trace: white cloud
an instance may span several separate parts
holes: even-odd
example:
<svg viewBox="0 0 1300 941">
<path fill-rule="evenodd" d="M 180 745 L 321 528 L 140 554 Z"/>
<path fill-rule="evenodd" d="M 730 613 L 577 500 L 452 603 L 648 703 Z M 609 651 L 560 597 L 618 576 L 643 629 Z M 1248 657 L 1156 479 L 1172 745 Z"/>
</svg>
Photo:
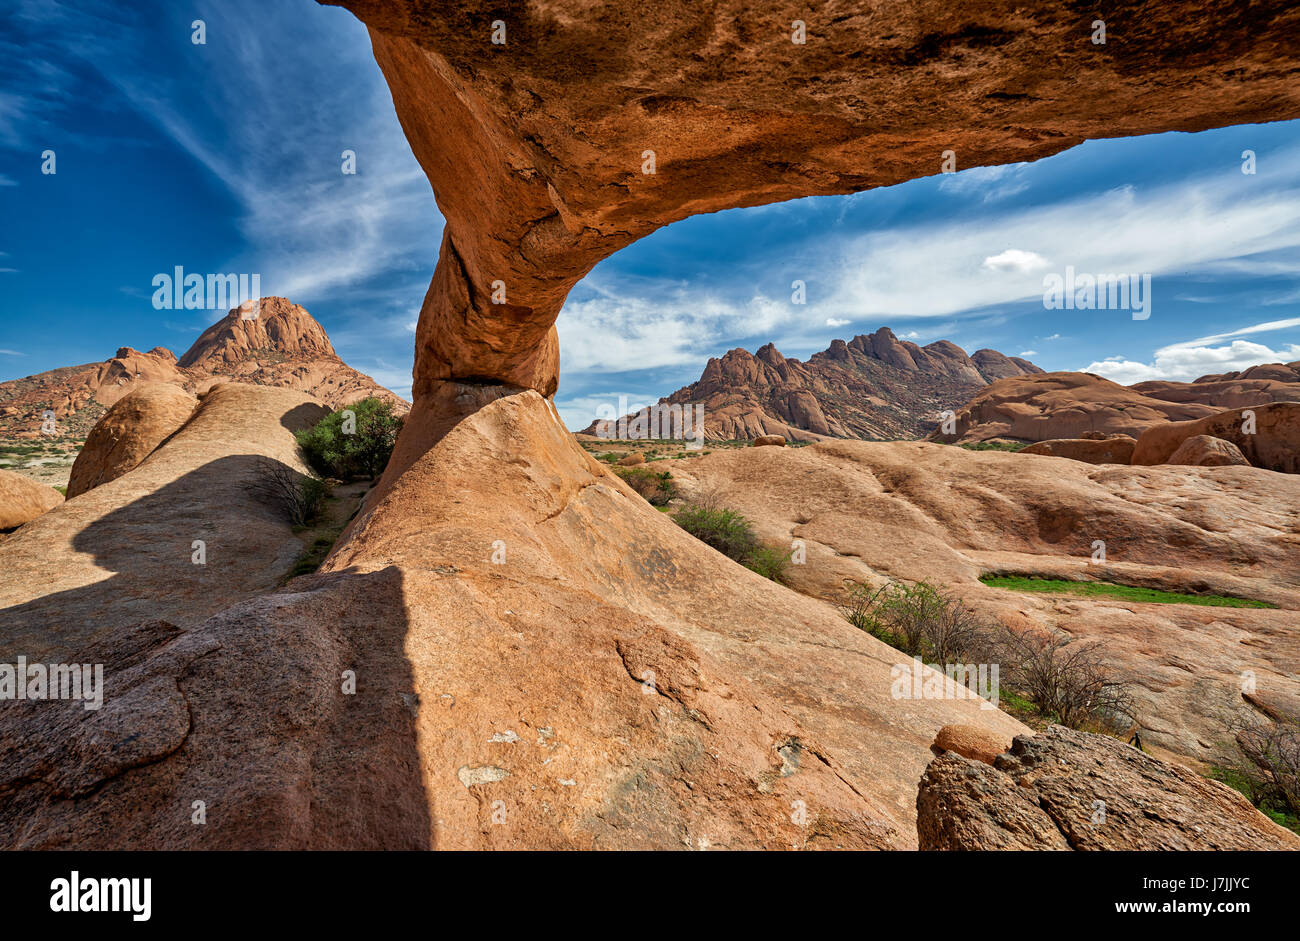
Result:
<svg viewBox="0 0 1300 941">
<path fill-rule="evenodd" d="M 15 356 L 24 356 L 27 355 L 22 352 L 8 349 L 0 349 L 0 354 Z"/>
<path fill-rule="evenodd" d="M 1020 357 L 1029 357 L 1033 356 L 1038 355 L 1038 351 L 1034 350 L 1026 350 L 1015 354 Z"/>
<path fill-rule="evenodd" d="M 1263 363 L 1286 362 L 1300 359 L 1300 344 L 1286 343 L 1275 348 L 1238 338 L 1248 335 L 1300 327 L 1300 317 L 1284 320 L 1267 322 L 1216 335 L 1175 343 L 1156 350 L 1150 364 L 1115 357 L 1092 363 L 1083 369 L 1125 385 L 1155 379 L 1191 381 L 1202 376 L 1240 370 Z"/>
<path fill-rule="evenodd" d="M 980 267 L 990 270 L 1026 273 L 1049 268 L 1049 261 L 1035 252 L 1016 249 L 1007 249 L 997 255 L 986 257 Z"/>
<path fill-rule="evenodd" d="M 1053 341 L 1061 339 L 1062 337 L 1058 332 L 1042 339 L 1049 341 Z"/>
<path fill-rule="evenodd" d="M 826 321 L 826 326 L 831 327 L 839 327 L 847 325 L 852 321 L 845 319 L 828 318 Z"/>
</svg>

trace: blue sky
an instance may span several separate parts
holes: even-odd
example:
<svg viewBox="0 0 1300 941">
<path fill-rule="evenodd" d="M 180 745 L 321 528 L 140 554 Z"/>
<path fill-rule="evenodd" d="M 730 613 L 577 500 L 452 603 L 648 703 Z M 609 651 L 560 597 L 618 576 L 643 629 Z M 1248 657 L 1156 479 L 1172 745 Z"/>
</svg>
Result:
<svg viewBox="0 0 1300 941">
<path fill-rule="evenodd" d="M 1300 121 L 1092 142 L 1034 164 L 969 169 L 846 197 L 824 197 L 695 217 L 661 230 L 599 264 L 572 294 L 560 318 L 562 371 L 557 403 L 571 427 L 585 426 L 600 403 L 649 402 L 697 378 L 708 357 L 773 341 L 785 355 L 803 358 L 841 338 L 887 326 L 920 344 L 947 338 L 971 351 L 984 346 L 1030 358 L 1046 369 L 1086 369 L 1126 383 L 1155 377 L 1186 379 L 1258 363 L 1300 359 Z M 178 265 L 195 272 L 259 272 L 263 293 L 289 296 L 323 322 L 342 358 L 408 398 L 415 320 L 437 256 L 442 225 L 429 184 L 409 151 L 363 28 L 348 12 L 302 0 L 113 4 L 21 1 L 0 14 L 0 305 L 0 380 L 109 357 L 118 346 L 186 348 L 218 312 L 154 310 L 151 278 Z M 1067 266 L 1086 273 L 1150 273 L 1152 315 L 1139 321 L 1123 310 L 1046 310 L 1042 278 Z M 340 172 L 345 148 L 357 152 L 357 174 Z M 806 304 L 791 303 L 791 282 L 806 282 Z M 191 42 L 194 18 L 206 23 L 206 45 Z M 46 149 L 56 151 L 57 173 L 40 173 Z M 1255 152 L 1256 173 L 1242 174 L 1244 150 Z"/>
</svg>

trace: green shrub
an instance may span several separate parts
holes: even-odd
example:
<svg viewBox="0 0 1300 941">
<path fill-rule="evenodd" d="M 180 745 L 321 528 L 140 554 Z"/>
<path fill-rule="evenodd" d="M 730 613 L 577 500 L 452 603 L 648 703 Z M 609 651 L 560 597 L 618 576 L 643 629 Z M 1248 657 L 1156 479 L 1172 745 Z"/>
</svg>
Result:
<svg viewBox="0 0 1300 941">
<path fill-rule="evenodd" d="M 750 521 L 736 511 L 711 505 L 692 504 L 676 512 L 672 518 L 687 532 L 746 567 L 771 580 L 783 583 L 790 555 L 779 548 L 761 544 Z"/>
<path fill-rule="evenodd" d="M 686 531 L 725 555 L 744 564 L 760 545 L 752 525 L 744 516 L 734 510 L 691 505 L 680 510 L 672 517 Z"/>
<path fill-rule="evenodd" d="M 299 431 L 295 436 L 309 463 L 318 473 L 346 480 L 364 477 L 375 478 L 382 472 L 389 460 L 403 419 L 394 415 L 391 403 L 372 396 L 332 413 L 310 428 Z"/>
<path fill-rule="evenodd" d="M 654 506 L 664 506 L 676 495 L 677 489 L 670 473 L 666 471 L 659 473 L 644 467 L 617 468 L 615 472 L 634 490 Z"/>
<path fill-rule="evenodd" d="M 785 584 L 786 569 L 790 561 L 790 552 L 783 551 L 777 547 L 765 545 L 760 545 L 752 552 L 748 561 L 744 563 L 748 568 L 765 577 L 781 584 Z"/>
</svg>

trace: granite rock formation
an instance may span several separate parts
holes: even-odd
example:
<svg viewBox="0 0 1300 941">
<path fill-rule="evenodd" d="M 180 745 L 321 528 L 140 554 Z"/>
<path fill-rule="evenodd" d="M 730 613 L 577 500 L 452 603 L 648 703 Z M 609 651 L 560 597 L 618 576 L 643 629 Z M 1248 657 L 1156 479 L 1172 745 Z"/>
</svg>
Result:
<svg viewBox="0 0 1300 941">
<path fill-rule="evenodd" d="M 941 340 L 923 347 L 897 338 L 887 326 L 870 334 L 833 342 L 827 350 L 813 355 L 806 363 L 782 356 L 771 343 L 752 354 L 738 348 L 708 362 L 699 380 L 660 400 L 660 404 L 703 405 L 706 438 L 749 440 L 769 433 L 797 441 L 821 440 L 830 437 L 865 438 L 917 438 L 936 427 L 945 409 L 956 409 L 987 384 L 1003 377 L 1041 373 L 1041 369 L 1025 360 L 982 348 L 970 356 L 953 343 Z M 599 434 L 602 421 L 585 428 L 585 433 Z"/>
<path fill-rule="evenodd" d="M 917 799 L 920 849 L 937 850 L 1015 849 L 1034 850 L 1300 850 L 1300 837 L 1270 821 L 1234 790 L 1174 764 L 1161 762 L 1116 739 L 1052 726 L 1044 734 L 1016 737 L 1009 752 L 986 764 L 951 752 L 935 759 L 923 775 Z"/>
<path fill-rule="evenodd" d="M 208 328 L 178 361 L 174 353 L 160 346 L 144 354 L 124 346 L 105 362 L 57 369 L 21 379 L 0 383 L 0 437 L 33 438 L 39 436 L 44 409 L 54 410 L 59 430 L 84 439 L 104 413 L 126 395 L 147 384 L 167 383 L 193 394 L 201 394 L 217 384 L 230 381 L 300 390 L 336 408 L 373 394 L 392 403 L 402 412 L 408 404 L 344 362 L 336 354 L 322 326 L 303 308 L 283 298 L 266 297 L 255 307 L 236 308 Z"/>
</svg>

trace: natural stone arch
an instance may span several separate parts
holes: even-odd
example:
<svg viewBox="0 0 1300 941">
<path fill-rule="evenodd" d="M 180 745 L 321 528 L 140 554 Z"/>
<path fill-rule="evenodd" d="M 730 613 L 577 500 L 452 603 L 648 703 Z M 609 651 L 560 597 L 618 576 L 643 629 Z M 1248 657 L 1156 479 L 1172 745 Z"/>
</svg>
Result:
<svg viewBox="0 0 1300 941">
<path fill-rule="evenodd" d="M 814 5 L 786 0 L 683 0 L 649 3 L 516 0 L 327 0 L 349 8 L 366 24 L 404 129 L 432 184 L 446 223 L 441 255 L 418 322 L 413 393 L 418 425 L 446 380 L 531 388 L 551 397 L 558 387 L 559 349 L 553 324 L 571 287 L 601 259 L 665 224 L 699 213 L 815 195 L 848 193 L 940 172 L 947 151 L 959 168 L 1038 159 L 1091 139 L 1300 117 L 1300 10 L 1285 0 L 1269 0 L 1246 9 L 1186 0 L 1139 0 L 1102 6 L 1064 0 L 1024 4 L 1002 0 L 862 0 Z M 795 20 L 806 23 L 806 44 L 791 41 Z M 506 303 L 492 303 L 493 282 L 505 283 Z M 656 173 L 641 172 L 646 150 L 655 151 Z M 495 21 L 505 22 L 505 44 L 492 43 Z M 1098 17 L 1105 20 L 1105 44 L 1094 43 Z"/>
</svg>

